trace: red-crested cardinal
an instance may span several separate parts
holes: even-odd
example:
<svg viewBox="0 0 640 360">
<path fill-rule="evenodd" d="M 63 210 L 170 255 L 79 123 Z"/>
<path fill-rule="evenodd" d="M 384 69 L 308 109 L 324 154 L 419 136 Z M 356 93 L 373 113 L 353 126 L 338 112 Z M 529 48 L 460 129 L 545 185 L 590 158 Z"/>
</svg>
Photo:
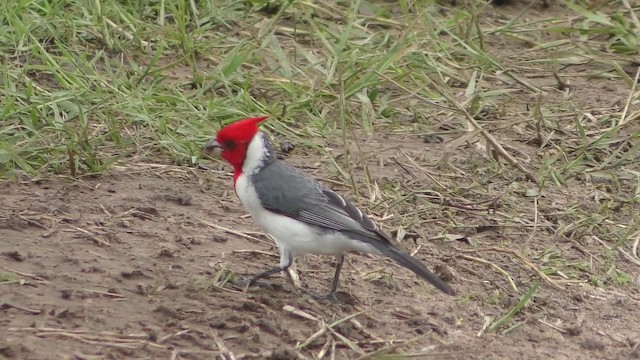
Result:
<svg viewBox="0 0 640 360">
<path fill-rule="evenodd" d="M 323 254 L 336 256 L 337 264 L 330 292 L 326 297 L 336 301 L 336 293 L 345 253 L 353 251 L 389 257 L 431 283 L 446 294 L 455 295 L 453 289 L 424 266 L 420 261 L 396 248 L 388 236 L 378 229 L 369 217 L 347 200 L 297 169 L 278 159 L 268 136 L 259 130 L 258 124 L 267 117 L 254 117 L 235 122 L 223 128 L 203 147 L 206 155 L 219 155 L 233 166 L 235 192 L 254 220 L 275 239 L 280 253 L 280 266 L 249 278 L 249 286 L 258 280 L 288 269 L 296 256 L 308 254 Z"/>
</svg>

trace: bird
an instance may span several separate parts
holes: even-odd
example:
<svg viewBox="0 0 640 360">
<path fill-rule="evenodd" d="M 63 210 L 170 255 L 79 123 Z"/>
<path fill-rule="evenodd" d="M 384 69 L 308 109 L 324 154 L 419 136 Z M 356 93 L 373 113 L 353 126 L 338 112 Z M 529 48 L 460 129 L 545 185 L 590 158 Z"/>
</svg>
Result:
<svg viewBox="0 0 640 360">
<path fill-rule="evenodd" d="M 279 266 L 248 278 L 248 286 L 255 285 L 257 281 L 286 270 L 292 265 L 294 258 L 308 254 L 330 255 L 335 257 L 337 261 L 329 294 L 318 296 L 339 302 L 337 297 L 340 275 L 346 254 L 352 252 L 368 253 L 389 258 L 426 280 L 445 294 L 455 295 L 455 291 L 417 259 L 399 249 L 386 234 L 381 231 L 366 214 L 349 201 L 297 168 L 278 158 L 269 136 L 258 127 L 267 117 L 263 116 L 238 120 L 223 127 L 203 147 L 203 153 L 208 156 L 220 156 L 233 167 L 233 180 L 236 194 L 254 221 L 275 239 L 280 255 Z"/>
</svg>

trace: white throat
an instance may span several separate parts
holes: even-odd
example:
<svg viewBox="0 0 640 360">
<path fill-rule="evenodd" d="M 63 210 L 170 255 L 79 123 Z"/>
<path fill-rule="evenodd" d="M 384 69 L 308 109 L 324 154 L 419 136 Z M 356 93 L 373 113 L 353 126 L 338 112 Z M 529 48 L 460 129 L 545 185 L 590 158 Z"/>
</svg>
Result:
<svg viewBox="0 0 640 360">
<path fill-rule="evenodd" d="M 265 159 L 267 155 L 267 149 L 264 142 L 265 141 L 264 136 L 261 132 L 257 132 L 249 144 L 246 154 L 244 162 L 242 168 L 243 173 L 247 175 L 251 175 L 257 172 L 263 167 Z"/>
</svg>

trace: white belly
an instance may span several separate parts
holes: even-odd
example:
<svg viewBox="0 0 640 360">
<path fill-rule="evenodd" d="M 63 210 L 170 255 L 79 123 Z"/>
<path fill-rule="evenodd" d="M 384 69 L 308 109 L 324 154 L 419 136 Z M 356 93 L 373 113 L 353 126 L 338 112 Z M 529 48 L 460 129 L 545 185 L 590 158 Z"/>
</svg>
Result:
<svg viewBox="0 0 640 360">
<path fill-rule="evenodd" d="M 316 229 L 301 222 L 283 215 L 276 214 L 266 210 L 262 207 L 256 192 L 252 185 L 248 182 L 248 177 L 243 174 L 238 177 L 236 184 L 236 193 L 254 220 L 268 233 L 275 238 L 281 253 L 290 253 L 293 257 L 308 254 L 323 254 L 336 256 L 351 251 L 356 251 L 368 253 L 378 253 L 375 249 L 370 245 L 357 240 L 353 240 L 337 232 L 326 232 Z"/>
</svg>

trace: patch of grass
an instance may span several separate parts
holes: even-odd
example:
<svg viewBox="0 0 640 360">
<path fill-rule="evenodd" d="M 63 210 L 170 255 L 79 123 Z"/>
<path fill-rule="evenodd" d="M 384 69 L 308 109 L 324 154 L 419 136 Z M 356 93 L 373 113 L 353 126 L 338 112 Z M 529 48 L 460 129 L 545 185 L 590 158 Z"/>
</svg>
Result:
<svg viewBox="0 0 640 360">
<path fill-rule="evenodd" d="M 226 268 L 226 265 L 222 265 L 216 273 L 211 276 L 202 276 L 197 278 L 194 282 L 194 286 L 201 289 L 216 289 L 228 291 L 225 287 L 229 283 L 233 283 L 235 278 L 238 275 Z"/>
<path fill-rule="evenodd" d="M 10 272 L 0 272 L 0 284 L 12 284 L 17 283 L 24 282 L 17 274 Z"/>
<path fill-rule="evenodd" d="M 497 69 L 500 65 L 474 44 L 480 34 L 476 17 L 460 9 L 453 18 L 440 17 L 439 6 L 425 1 L 420 7 L 401 1 L 402 16 L 390 19 L 394 8 L 360 1 L 339 5 L 338 16 L 325 4 L 306 2 L 286 2 L 279 5 L 269 2 L 239 2 L 220 5 L 173 1 L 152 3 L 69 1 L 22 2 L 19 6 L 3 5 L 0 21 L 12 29 L 2 33 L 3 65 L 0 152 L 0 169 L 9 174 L 17 170 L 33 174 L 53 173 L 70 175 L 99 174 L 118 162 L 159 161 L 191 166 L 198 162 L 201 144 L 223 124 L 241 117 L 257 114 L 271 114 L 270 129 L 301 140 L 341 130 L 345 139 L 353 126 L 364 128 L 371 135 L 380 126 L 397 126 L 395 118 L 409 112 L 417 120 L 430 112 L 430 103 L 414 103 L 409 107 L 395 98 L 400 97 L 438 98 L 438 94 L 429 87 L 428 77 L 438 74 L 467 82 L 457 74 L 460 68 Z"/>
<path fill-rule="evenodd" d="M 515 316 L 528 306 L 528 305 L 532 300 L 538 289 L 538 284 L 532 286 L 524 296 L 502 317 L 491 324 L 488 329 L 491 331 L 496 331 L 511 322 Z M 503 333 L 507 333 L 518 327 L 524 323 L 517 323 L 504 330 Z"/>
</svg>

